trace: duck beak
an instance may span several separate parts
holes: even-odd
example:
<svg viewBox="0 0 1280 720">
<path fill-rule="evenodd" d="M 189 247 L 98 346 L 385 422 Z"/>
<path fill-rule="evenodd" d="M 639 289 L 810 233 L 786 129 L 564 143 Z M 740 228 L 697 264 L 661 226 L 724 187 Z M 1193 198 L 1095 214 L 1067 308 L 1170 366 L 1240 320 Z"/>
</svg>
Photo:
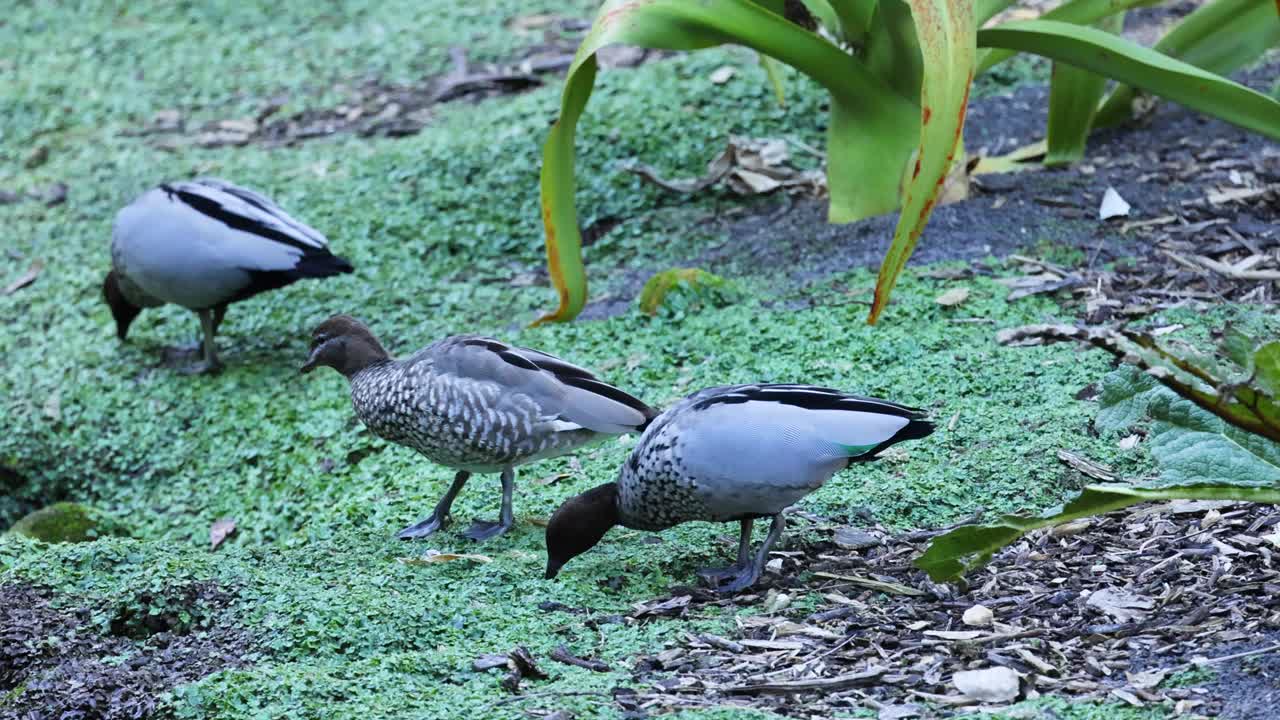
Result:
<svg viewBox="0 0 1280 720">
<path fill-rule="evenodd" d="M 544 579 L 554 579 L 558 574 L 564 563 L 554 563 L 549 558 L 547 567 L 544 575 Z"/>
<path fill-rule="evenodd" d="M 301 366 L 300 371 L 301 374 L 307 374 L 316 368 L 318 363 L 320 350 L 324 347 L 322 343 L 312 349 L 306 362 Z"/>
</svg>

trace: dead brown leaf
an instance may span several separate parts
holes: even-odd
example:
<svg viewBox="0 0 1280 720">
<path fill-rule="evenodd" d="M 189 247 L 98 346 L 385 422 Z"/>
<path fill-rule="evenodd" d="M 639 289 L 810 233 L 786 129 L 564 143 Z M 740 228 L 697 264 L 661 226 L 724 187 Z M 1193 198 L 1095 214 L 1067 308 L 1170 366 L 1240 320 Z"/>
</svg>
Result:
<svg viewBox="0 0 1280 720">
<path fill-rule="evenodd" d="M 3 290 L 3 295 L 9 295 L 19 290 L 32 284 L 39 276 L 44 266 L 43 261 L 36 259 L 24 274 L 7 285 Z"/>
<path fill-rule="evenodd" d="M 213 522 L 210 528 L 210 534 L 211 550 L 216 550 L 226 539 L 230 535 L 235 531 L 237 526 L 235 520 L 228 517 L 224 517 Z"/>
</svg>

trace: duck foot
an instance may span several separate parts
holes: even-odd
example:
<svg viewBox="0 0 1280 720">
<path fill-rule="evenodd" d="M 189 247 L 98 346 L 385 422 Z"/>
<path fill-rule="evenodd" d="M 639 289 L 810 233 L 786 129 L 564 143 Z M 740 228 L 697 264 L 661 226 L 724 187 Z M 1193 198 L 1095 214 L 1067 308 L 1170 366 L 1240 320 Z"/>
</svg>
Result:
<svg viewBox="0 0 1280 720">
<path fill-rule="evenodd" d="M 734 565 L 725 567 L 708 567 L 700 568 L 695 571 L 696 575 L 714 586 L 725 579 L 738 576 L 745 569 L 740 565 Z"/>
<path fill-rule="evenodd" d="M 196 364 L 178 368 L 177 373 L 185 375 L 216 375 L 222 371 L 223 367 L 221 362 L 215 360 L 202 362 Z"/>
<path fill-rule="evenodd" d="M 413 525 L 407 527 L 397 533 L 396 538 L 401 539 L 408 540 L 426 537 L 445 528 L 447 524 L 447 519 L 433 514 L 427 518 Z"/>
<path fill-rule="evenodd" d="M 753 564 L 745 567 L 732 567 L 712 572 L 719 573 L 719 577 L 710 577 L 703 575 L 709 580 L 713 590 L 718 593 L 725 594 L 738 592 L 752 586 L 759 578 L 759 572 Z"/>
<path fill-rule="evenodd" d="M 466 530 L 461 535 L 475 541 L 484 541 L 500 535 L 508 531 L 511 527 L 511 525 L 498 522 L 477 520 Z"/>
</svg>

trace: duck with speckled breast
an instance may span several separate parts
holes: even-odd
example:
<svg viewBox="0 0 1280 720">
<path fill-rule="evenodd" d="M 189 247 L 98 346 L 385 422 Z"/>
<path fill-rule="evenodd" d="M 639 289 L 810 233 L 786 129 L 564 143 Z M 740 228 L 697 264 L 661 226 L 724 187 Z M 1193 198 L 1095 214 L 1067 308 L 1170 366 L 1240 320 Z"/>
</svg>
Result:
<svg viewBox="0 0 1280 720">
<path fill-rule="evenodd" d="M 609 436 L 642 430 L 658 413 L 636 398 L 596 378 L 589 371 L 542 352 L 475 335 L 448 336 L 402 360 L 393 359 L 364 324 L 348 315 L 336 315 L 321 323 L 313 332 L 310 355 L 300 371 L 305 373 L 322 366 L 332 367 L 348 379 L 355 413 L 373 434 L 413 449 L 437 463 L 456 470 L 455 479 L 430 516 L 398 533 L 403 540 L 424 537 L 445 528 L 453 501 L 472 474 L 501 472 L 502 502 L 499 522 L 476 521 L 463 535 L 479 541 L 504 533 L 513 526 L 514 467 L 536 460 L 565 454 Z"/>
<path fill-rule="evenodd" d="M 698 571 L 721 592 L 735 592 L 751 586 L 759 579 L 771 548 L 783 533 L 786 509 L 825 484 L 837 472 L 855 463 L 875 460 L 882 451 L 896 443 L 928 436 L 935 428 L 918 409 L 822 387 L 794 384 L 760 384 L 714 387 L 694 393 L 660 415 L 646 429 L 614 482 L 607 483 L 568 500 L 553 515 L 545 531 L 548 556 L 545 577 L 554 578 L 569 560 L 593 548 L 613 526 L 655 531 L 692 521 L 740 522 L 740 537 L 737 562 L 729 567 Z M 749 551 L 754 520 L 771 517 L 770 531 L 754 557 Z"/>
</svg>

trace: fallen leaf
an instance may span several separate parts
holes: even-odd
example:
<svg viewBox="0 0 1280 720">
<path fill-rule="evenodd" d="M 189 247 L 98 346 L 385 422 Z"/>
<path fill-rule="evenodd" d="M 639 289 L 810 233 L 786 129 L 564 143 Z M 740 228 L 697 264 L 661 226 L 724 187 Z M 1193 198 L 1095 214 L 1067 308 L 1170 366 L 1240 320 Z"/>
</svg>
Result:
<svg viewBox="0 0 1280 720">
<path fill-rule="evenodd" d="M 867 588 L 893 594 L 917 596 L 926 594 L 922 590 L 898 583 L 879 581 L 863 577 L 844 575 L 822 571 L 814 573 L 815 576 L 844 581 Z"/>
<path fill-rule="evenodd" d="M 1131 208 L 1130 204 L 1123 199 L 1113 187 L 1108 187 L 1104 194 L 1100 207 L 1099 216 L 1101 220 L 1107 220 L 1116 217 L 1128 216 Z"/>
<path fill-rule="evenodd" d="M 712 72 L 709 77 L 712 83 L 719 85 L 725 84 L 735 76 L 736 68 L 730 65 L 724 65 Z"/>
<path fill-rule="evenodd" d="M 26 272 L 3 289 L 3 295 L 9 295 L 33 283 L 39 276 L 44 266 L 43 261 L 36 259 Z"/>
<path fill-rule="evenodd" d="M 1091 527 L 1093 523 L 1090 519 L 1082 518 L 1055 526 L 1048 531 L 1051 537 L 1068 537 L 1083 532 Z"/>
<path fill-rule="evenodd" d="M 210 528 L 210 532 L 211 550 L 215 550 L 231 534 L 236 530 L 236 523 L 234 519 L 228 517 L 224 517 L 213 522 Z"/>
<path fill-rule="evenodd" d="M 1166 668 L 1162 669 L 1149 670 L 1137 673 L 1131 673 L 1127 674 L 1130 685 L 1136 689 L 1143 690 L 1150 690 L 1158 686 L 1172 670 L 1171 668 Z"/>
<path fill-rule="evenodd" d="M 55 389 L 46 400 L 41 411 L 45 417 L 56 423 L 61 420 L 60 391 Z"/>
<path fill-rule="evenodd" d="M 984 631 L 924 631 L 923 635 L 947 640 L 958 641 L 966 641 L 975 639 L 986 634 Z"/>
<path fill-rule="evenodd" d="M 1104 588 L 1090 594 L 1086 602 L 1088 606 L 1095 608 L 1119 622 L 1128 622 L 1141 619 L 1145 617 L 1154 604 L 1151 600 L 1126 591 L 1112 588 Z"/>
<path fill-rule="evenodd" d="M 473 660 L 472 665 L 473 670 L 480 672 L 484 672 L 499 667 L 506 667 L 509 663 L 509 657 L 505 654 L 487 654 Z"/>
<path fill-rule="evenodd" d="M 886 704 L 881 706 L 878 712 L 877 720 L 905 720 L 909 718 L 922 717 L 922 710 L 921 706 L 913 704 L 897 705 L 890 705 Z"/>
<path fill-rule="evenodd" d="M 984 669 L 956 672 L 951 681 L 959 691 L 970 698 L 985 702 L 999 703 L 1011 701 L 1018 696 L 1020 683 L 1018 674 L 1010 668 L 999 666 Z"/>
<path fill-rule="evenodd" d="M 35 169 L 46 163 L 49 157 L 49 150 L 48 146 L 43 144 L 38 146 L 30 152 L 24 160 L 24 167 L 27 169 Z"/>
<path fill-rule="evenodd" d="M 407 565 L 422 565 L 449 562 L 463 560 L 482 564 L 492 562 L 492 558 L 484 555 L 474 554 L 442 552 L 432 549 L 426 551 L 422 556 L 415 558 L 401 558 L 400 562 Z"/>
<path fill-rule="evenodd" d="M 572 473 L 563 472 L 558 473 L 554 473 L 532 481 L 534 485 L 541 486 L 549 486 L 561 480 L 572 477 Z"/>
<path fill-rule="evenodd" d="M 868 532 L 848 527 L 842 527 L 835 530 L 833 540 L 836 546 L 848 550 L 860 550 L 881 545 L 881 540 Z"/>
<path fill-rule="evenodd" d="M 939 295 L 935 300 L 936 304 L 946 307 L 951 307 L 956 306 L 964 302 L 970 296 L 970 290 L 966 287 L 955 287 Z"/>
<path fill-rule="evenodd" d="M 633 604 L 634 610 L 631 617 L 638 618 L 649 616 L 669 616 L 682 614 L 692 600 L 692 595 L 682 595 L 663 600 L 637 603 Z"/>
</svg>

